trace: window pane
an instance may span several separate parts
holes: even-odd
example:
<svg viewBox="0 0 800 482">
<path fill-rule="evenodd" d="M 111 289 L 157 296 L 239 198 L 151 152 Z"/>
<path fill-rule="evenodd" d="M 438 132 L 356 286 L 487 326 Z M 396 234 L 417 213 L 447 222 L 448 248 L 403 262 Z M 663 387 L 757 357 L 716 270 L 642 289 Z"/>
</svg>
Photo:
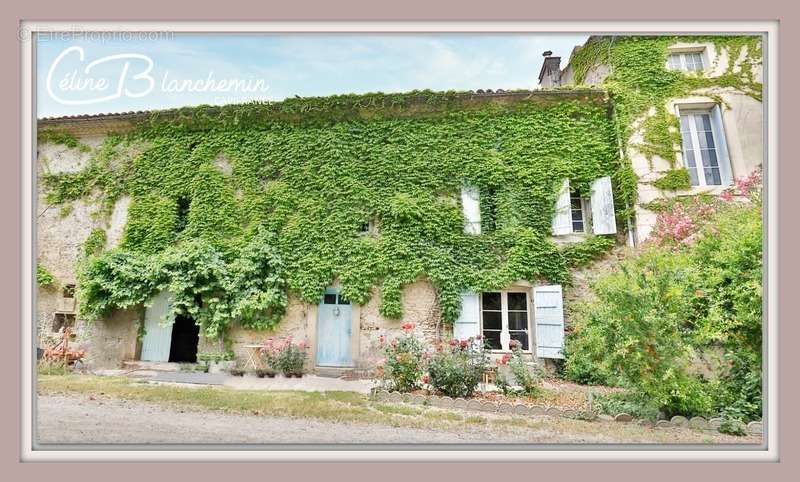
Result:
<svg viewBox="0 0 800 482">
<path fill-rule="evenodd" d="M 715 146 L 712 132 L 708 131 L 703 132 L 698 132 L 699 144 L 699 148 L 714 148 Z"/>
<path fill-rule="evenodd" d="M 696 166 L 695 153 L 693 150 L 686 150 L 684 153 L 686 166 L 691 168 Z"/>
<path fill-rule="evenodd" d="M 500 339 L 500 331 L 484 330 L 483 332 L 484 338 L 486 342 L 490 349 L 501 349 L 502 347 Z"/>
<path fill-rule="evenodd" d="M 527 312 L 509 312 L 508 315 L 509 330 L 526 330 L 528 326 L 528 316 Z"/>
<path fill-rule="evenodd" d="M 492 292 L 488 293 L 483 293 L 482 298 L 482 306 L 484 310 L 501 310 L 501 294 L 498 292 Z"/>
<path fill-rule="evenodd" d="M 720 175 L 719 168 L 713 167 L 708 167 L 704 169 L 706 181 L 706 184 L 711 185 L 721 185 L 721 179 Z"/>
<path fill-rule="evenodd" d="M 711 131 L 710 116 L 707 114 L 694 114 L 695 119 L 696 127 L 698 131 Z"/>
<path fill-rule="evenodd" d="M 668 64 L 670 69 L 680 69 L 680 55 L 678 54 L 670 54 L 668 60 Z"/>
<path fill-rule="evenodd" d="M 493 329 L 500 330 L 502 327 L 502 316 L 501 312 L 497 311 L 483 311 L 483 325 L 484 329 Z"/>
<path fill-rule="evenodd" d="M 340 294 L 338 297 L 338 304 L 345 305 L 349 305 L 350 303 L 350 301 L 342 296 Z"/>
<path fill-rule="evenodd" d="M 508 310 L 518 310 L 527 312 L 527 294 L 518 292 L 512 292 L 508 294 Z"/>
<path fill-rule="evenodd" d="M 690 131 L 688 115 L 684 115 L 686 114 L 680 116 L 680 125 L 682 133 L 687 133 Z"/>
<path fill-rule="evenodd" d="M 703 149 L 701 151 L 702 163 L 704 167 L 717 167 L 718 163 L 715 149 Z"/>
<path fill-rule="evenodd" d="M 511 331 L 510 334 L 510 339 L 519 341 L 522 345 L 522 350 L 529 350 L 528 335 L 526 331 Z"/>
<path fill-rule="evenodd" d="M 324 297 L 324 304 L 336 304 L 336 294 L 325 294 Z"/>
</svg>

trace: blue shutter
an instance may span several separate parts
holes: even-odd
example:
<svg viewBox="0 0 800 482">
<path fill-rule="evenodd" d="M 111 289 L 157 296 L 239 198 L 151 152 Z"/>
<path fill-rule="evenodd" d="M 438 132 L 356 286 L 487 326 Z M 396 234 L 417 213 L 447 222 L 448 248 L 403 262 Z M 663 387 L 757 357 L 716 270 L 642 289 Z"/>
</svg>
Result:
<svg viewBox="0 0 800 482">
<path fill-rule="evenodd" d="M 455 322 L 453 328 L 453 337 L 460 340 L 472 337 L 476 337 L 480 334 L 479 313 L 479 295 L 475 293 L 462 293 L 461 298 L 461 310 L 458 318 Z"/>
<path fill-rule="evenodd" d="M 533 288 L 535 327 L 536 325 L 536 353 L 539 358 L 563 358 L 564 334 L 563 299 L 561 285 L 551 285 L 549 286 L 538 286 Z"/>
</svg>

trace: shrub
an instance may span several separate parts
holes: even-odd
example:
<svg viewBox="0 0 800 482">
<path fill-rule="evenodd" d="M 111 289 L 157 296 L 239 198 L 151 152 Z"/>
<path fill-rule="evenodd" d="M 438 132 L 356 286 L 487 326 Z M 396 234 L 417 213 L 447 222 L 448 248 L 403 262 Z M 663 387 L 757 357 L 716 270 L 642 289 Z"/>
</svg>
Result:
<svg viewBox="0 0 800 482">
<path fill-rule="evenodd" d="M 385 337 L 381 337 L 381 342 L 385 359 L 384 363 L 379 366 L 379 372 L 382 371 L 382 379 L 389 389 L 406 392 L 419 388 L 424 370 L 424 345 L 412 333 L 415 326 L 412 322 L 401 325 L 404 333 L 387 344 Z"/>
<path fill-rule="evenodd" d="M 746 435 L 746 428 L 744 423 L 739 420 L 731 419 L 726 417 L 721 423 L 718 430 L 721 433 L 737 436 L 742 436 Z"/>
<path fill-rule="evenodd" d="M 542 369 L 537 365 L 529 365 L 524 359 L 520 343 L 512 339 L 511 344 L 512 351 L 511 355 L 506 355 L 500 360 L 498 360 L 498 364 L 508 366 L 516 386 L 509 380 L 508 376 L 498 370 L 496 384 L 505 395 L 523 395 L 529 397 L 537 397 L 541 392 L 540 384 L 542 377 Z"/>
<path fill-rule="evenodd" d="M 437 351 L 432 354 L 428 366 L 430 384 L 437 390 L 450 397 L 470 397 L 479 384 L 488 364 L 488 357 L 482 341 L 472 338 L 465 340 L 450 340 L 447 345 L 438 344 Z"/>
<path fill-rule="evenodd" d="M 287 376 L 296 375 L 300 375 L 304 373 L 304 368 L 307 356 L 306 343 L 305 341 L 294 343 L 291 337 L 287 337 L 281 342 L 275 346 L 275 356 L 274 360 L 275 367 Z"/>
<path fill-rule="evenodd" d="M 659 216 L 651 238 L 637 253 L 622 262 L 616 271 L 604 275 L 593 284 L 594 299 L 575 308 L 573 317 L 574 331 L 567 339 L 565 376 L 581 382 L 617 382 L 630 389 L 625 403 L 638 405 L 640 409 L 688 416 L 722 414 L 727 417 L 747 420 L 760 418 L 762 408 L 762 238 L 760 175 L 756 173 L 736 182 L 737 199 L 732 189 L 719 199 L 703 197 L 686 198 L 667 207 Z M 704 378 L 693 365 L 698 354 L 709 351 L 723 351 L 726 364 L 716 368 L 709 379 Z"/>
<path fill-rule="evenodd" d="M 659 413 L 659 407 L 648 398 L 629 393 L 612 393 L 605 395 L 599 394 L 594 396 L 593 409 L 598 412 L 614 416 L 620 413 L 627 413 L 637 418 L 653 420 L 657 420 Z"/>
</svg>

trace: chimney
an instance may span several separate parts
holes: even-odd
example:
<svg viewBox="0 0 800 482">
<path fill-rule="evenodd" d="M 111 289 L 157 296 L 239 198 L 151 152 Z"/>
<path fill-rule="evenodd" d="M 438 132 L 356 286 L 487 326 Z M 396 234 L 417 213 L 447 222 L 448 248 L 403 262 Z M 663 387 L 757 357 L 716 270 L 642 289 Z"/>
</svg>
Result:
<svg viewBox="0 0 800 482">
<path fill-rule="evenodd" d="M 543 52 L 544 59 L 539 76 L 539 85 L 544 88 L 551 87 L 556 87 L 560 85 L 560 63 L 561 57 L 552 57 L 552 51 L 547 51 Z"/>
</svg>

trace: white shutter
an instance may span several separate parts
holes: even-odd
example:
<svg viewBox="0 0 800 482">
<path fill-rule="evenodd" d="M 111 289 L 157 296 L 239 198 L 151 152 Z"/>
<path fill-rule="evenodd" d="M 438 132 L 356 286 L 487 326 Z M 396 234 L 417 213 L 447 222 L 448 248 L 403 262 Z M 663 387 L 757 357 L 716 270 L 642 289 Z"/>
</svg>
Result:
<svg viewBox="0 0 800 482">
<path fill-rule="evenodd" d="M 533 287 L 534 309 L 534 315 L 536 330 L 536 353 L 539 358 L 563 358 L 564 333 L 563 299 L 561 285 L 551 285 Z"/>
<path fill-rule="evenodd" d="M 617 232 L 611 181 L 610 177 L 606 176 L 595 180 L 592 184 L 591 189 L 591 205 L 593 230 L 594 234 L 613 234 Z"/>
<path fill-rule="evenodd" d="M 480 334 L 479 317 L 479 295 L 474 293 L 462 293 L 461 298 L 461 309 L 460 314 L 453 327 L 453 335 L 455 339 L 463 340 L 472 337 L 476 337 Z"/>
<path fill-rule="evenodd" d="M 462 188 L 461 194 L 463 211 L 465 220 L 464 231 L 467 234 L 481 234 L 480 199 L 478 188 L 471 186 L 466 186 Z"/>
<path fill-rule="evenodd" d="M 732 185 L 733 181 L 732 169 L 725 137 L 720 105 L 715 105 L 711 111 L 711 121 L 713 134 L 717 147 L 718 159 L 721 181 L 723 186 L 728 186 Z"/>
<path fill-rule="evenodd" d="M 572 233 L 572 225 L 571 212 L 569 179 L 564 179 L 562 186 L 556 201 L 555 212 L 552 221 L 552 229 L 553 235 L 562 235 Z"/>
</svg>

